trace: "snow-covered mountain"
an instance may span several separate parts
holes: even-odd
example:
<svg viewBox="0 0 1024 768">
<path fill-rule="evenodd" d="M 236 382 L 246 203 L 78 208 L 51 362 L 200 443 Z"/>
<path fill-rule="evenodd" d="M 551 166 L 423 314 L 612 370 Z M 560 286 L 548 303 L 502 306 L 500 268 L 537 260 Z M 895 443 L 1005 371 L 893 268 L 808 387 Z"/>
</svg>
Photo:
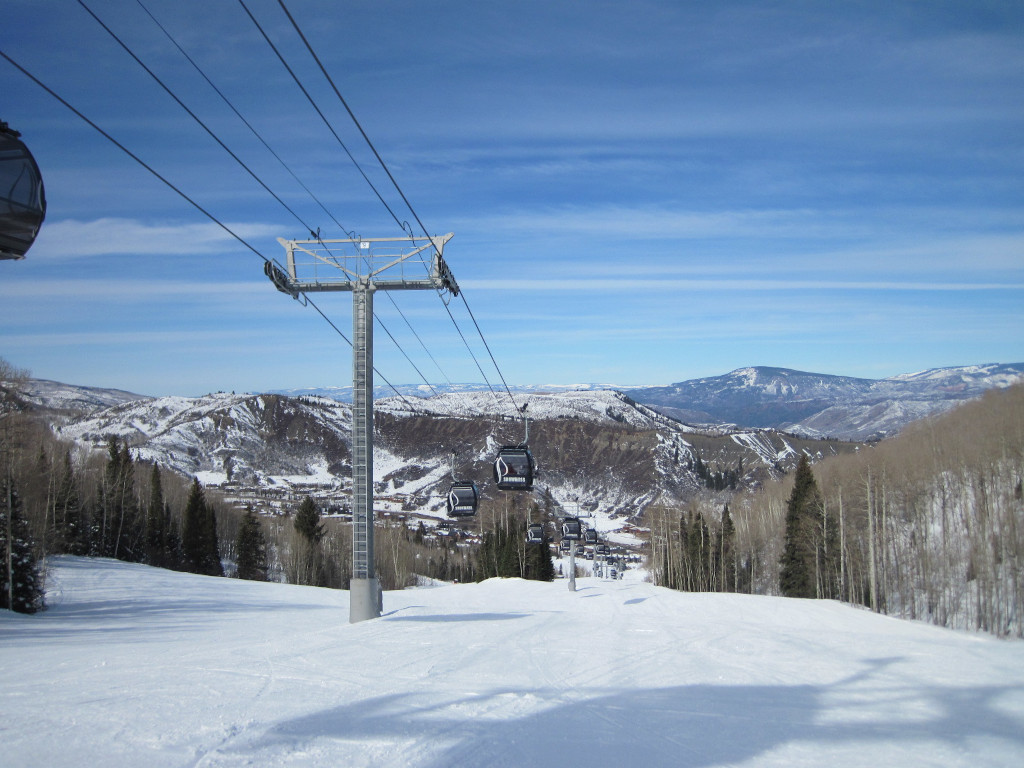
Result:
<svg viewBox="0 0 1024 768">
<path fill-rule="evenodd" d="M 610 390 L 628 393 L 633 400 L 655 407 L 663 413 L 684 422 L 701 425 L 727 425 L 742 428 L 771 428 L 815 438 L 826 436 L 844 440 L 872 440 L 894 435 L 910 422 L 951 409 L 963 401 L 979 396 L 988 389 L 1005 387 L 1024 380 L 1024 363 L 947 367 L 877 379 L 838 376 L 762 366 L 741 368 L 721 376 L 688 380 L 665 386 L 647 387 L 592 384 L 562 385 L 524 385 L 510 387 L 514 396 Z M 452 385 L 376 387 L 375 398 L 399 396 L 423 398 L 438 394 L 489 394 L 487 385 L 457 384 Z M 351 387 L 336 387 L 278 390 L 277 394 L 325 396 L 345 402 L 351 401 Z M 502 390 L 491 399 L 508 402 Z"/>
<path fill-rule="evenodd" d="M 990 389 L 1005 387 L 1024 380 L 1024 363 L 939 368 L 877 380 L 812 373 L 772 367 L 751 367 L 738 369 L 722 376 L 684 381 L 664 387 L 637 388 L 629 393 L 635 400 L 656 407 L 663 412 L 692 423 L 727 423 L 751 427 L 772 428 L 814 437 L 828 436 L 851 440 L 874 439 L 894 434 L 911 421 L 947 410 Z"/>
<path fill-rule="evenodd" d="M 695 430 L 617 392 L 604 390 L 521 394 L 514 401 L 487 393 L 451 393 L 430 398 L 392 397 L 375 402 L 375 502 L 378 508 L 434 520 L 444 517 L 444 501 L 452 476 L 453 453 L 458 478 L 477 481 L 485 497 L 494 497 L 490 468 L 501 445 L 522 443 L 528 424 L 514 415 L 525 405 L 529 420 L 529 441 L 538 465 L 537 490 L 564 506 L 575 505 L 595 515 L 600 532 L 622 531 L 653 501 L 684 502 L 718 482 L 719 489 L 755 484 L 791 468 L 802 451 L 821 454 L 854 449 L 852 445 L 797 439 L 766 430 Z M 351 472 L 351 406 L 331 398 L 217 393 L 198 398 L 160 397 L 116 404 L 54 425 L 57 436 L 100 451 L 112 437 L 128 444 L 140 459 L 154 462 L 243 499 L 258 499 L 261 506 L 289 503 L 308 492 L 318 497 L 326 508 L 344 512 L 348 504 Z"/>
<path fill-rule="evenodd" d="M 25 402 L 38 406 L 44 406 L 52 411 L 89 412 L 122 403 L 148 399 L 145 396 L 121 390 L 71 385 L 43 379 L 29 379 L 17 393 Z"/>
<path fill-rule="evenodd" d="M 374 388 L 374 399 L 380 399 L 396 396 L 425 398 L 440 394 L 465 393 L 488 393 L 494 391 L 500 393 L 500 397 L 507 397 L 506 389 L 502 386 L 495 388 L 485 384 L 471 383 L 429 384 L 396 384 L 392 386 L 377 384 Z M 585 383 L 586 384 L 539 384 L 509 385 L 508 389 L 513 395 L 578 391 L 599 391 L 608 390 L 626 392 L 641 387 L 625 385 Z M 348 385 L 323 387 L 307 387 L 271 390 L 271 394 L 280 394 L 293 397 L 304 396 L 317 396 L 328 397 L 344 402 L 352 402 L 352 387 Z"/>
</svg>

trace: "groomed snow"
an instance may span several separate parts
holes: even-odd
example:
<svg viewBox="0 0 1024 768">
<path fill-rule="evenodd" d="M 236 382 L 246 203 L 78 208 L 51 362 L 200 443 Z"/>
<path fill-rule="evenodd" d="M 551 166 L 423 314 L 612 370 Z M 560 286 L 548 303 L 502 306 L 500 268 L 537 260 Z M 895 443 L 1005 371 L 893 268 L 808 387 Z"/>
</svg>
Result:
<svg viewBox="0 0 1024 768">
<path fill-rule="evenodd" d="M 674 592 L 637 581 L 577 580 L 578 592 L 569 593 L 566 584 L 502 580 L 385 593 L 383 618 L 349 625 L 347 592 L 192 576 L 106 560 L 56 558 L 51 562 L 48 611 L 32 617 L 0 612 L 0 763 L 11 766 L 378 766 L 644 766 L 1018 766 L 1024 762 L 1024 645 L 887 618 L 832 602 Z"/>
</svg>

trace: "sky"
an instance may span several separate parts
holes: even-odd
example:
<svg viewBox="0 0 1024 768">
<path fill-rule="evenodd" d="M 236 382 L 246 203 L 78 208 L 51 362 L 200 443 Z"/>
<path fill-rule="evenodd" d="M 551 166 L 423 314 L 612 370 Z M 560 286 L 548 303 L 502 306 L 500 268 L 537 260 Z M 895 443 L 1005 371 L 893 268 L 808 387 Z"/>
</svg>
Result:
<svg viewBox="0 0 1024 768">
<path fill-rule="evenodd" d="M 616 582 L 581 576 L 573 593 L 563 578 L 550 583 L 509 579 L 385 592 L 382 617 L 349 625 L 349 591 L 198 576 L 110 560 L 51 557 L 46 611 L 28 617 L 0 610 L 0 664 L 5 755 L 14 765 L 75 766 L 340 766 L 384 768 L 471 766 L 793 766 L 944 766 L 951 768 L 1018 765 L 1024 744 L 1024 643 L 887 617 L 834 601 L 672 591 L 646 583 L 635 569 Z"/>
<path fill-rule="evenodd" d="M 263 274 L 263 259 L 285 260 L 279 238 L 397 237 L 406 221 L 417 235 L 455 233 L 444 254 L 463 292 L 446 306 L 432 290 L 377 295 L 374 356 L 380 384 L 463 383 L 660 385 L 761 364 L 871 379 L 944 366 L 1024 361 L 1024 6 L 1017 2 L 680 2 L 676 0 L 541 2 L 250 0 L 210 4 L 184 0 L 5 0 L 0 49 L 194 201 L 194 206 L 7 61 L 0 58 L 0 118 L 22 133 L 43 171 L 49 210 L 39 238 L 23 261 L 0 261 L 0 357 L 40 378 L 162 396 L 349 385 L 351 374 L 351 294 L 317 293 L 315 309 L 276 291 Z M 199 124 L 88 12 L 89 7 L 206 127 Z M 287 8 L 334 84 L 332 89 L 286 14 Z M 270 38 L 309 96 L 298 87 L 249 14 Z"/>
</svg>

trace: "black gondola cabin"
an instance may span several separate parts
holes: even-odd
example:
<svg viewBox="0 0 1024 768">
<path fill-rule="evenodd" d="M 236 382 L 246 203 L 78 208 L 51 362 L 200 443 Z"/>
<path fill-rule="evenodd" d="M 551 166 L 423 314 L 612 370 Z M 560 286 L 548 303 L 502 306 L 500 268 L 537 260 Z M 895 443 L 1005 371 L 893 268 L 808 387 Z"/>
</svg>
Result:
<svg viewBox="0 0 1024 768">
<path fill-rule="evenodd" d="M 471 482 L 457 482 L 452 484 L 447 499 L 447 512 L 450 517 L 468 517 L 476 514 L 479 498 L 478 490 L 475 484 Z"/>
<path fill-rule="evenodd" d="M 527 541 L 530 543 L 539 543 L 543 542 L 543 524 L 535 523 L 528 526 Z"/>
<path fill-rule="evenodd" d="M 0 259 L 22 259 L 35 240 L 45 216 L 46 205 L 42 175 L 31 153 L 21 140 L 18 132 L 10 129 L 5 122 L 0 122 Z"/>
<path fill-rule="evenodd" d="M 494 476 L 497 487 L 502 490 L 532 490 L 534 475 L 534 464 L 531 452 L 525 445 L 502 447 L 494 464 Z"/>
<path fill-rule="evenodd" d="M 570 517 L 564 519 L 562 526 L 562 532 L 563 540 L 579 540 L 582 536 L 582 527 L 581 522 L 578 518 Z"/>
</svg>

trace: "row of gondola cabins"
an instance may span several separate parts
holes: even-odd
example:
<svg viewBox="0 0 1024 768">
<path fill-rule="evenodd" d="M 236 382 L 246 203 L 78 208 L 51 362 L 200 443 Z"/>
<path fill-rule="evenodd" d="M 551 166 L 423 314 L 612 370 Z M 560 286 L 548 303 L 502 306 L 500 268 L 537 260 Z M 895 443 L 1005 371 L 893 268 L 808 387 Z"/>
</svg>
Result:
<svg viewBox="0 0 1024 768">
<path fill-rule="evenodd" d="M 501 448 L 493 466 L 495 484 L 499 490 L 518 491 L 532 491 L 535 465 L 532 454 L 526 444 L 514 446 L 505 446 Z M 479 490 L 474 482 L 454 480 L 450 487 L 446 506 L 449 517 L 458 518 L 472 517 L 476 514 L 479 502 Z M 562 541 L 565 545 L 574 540 L 605 548 L 596 554 L 608 555 L 607 545 L 598 545 L 597 529 L 584 529 L 581 521 L 575 517 L 566 517 L 562 525 Z M 528 526 L 527 541 L 531 543 L 541 543 L 544 539 L 543 523 L 532 523 Z"/>
</svg>

